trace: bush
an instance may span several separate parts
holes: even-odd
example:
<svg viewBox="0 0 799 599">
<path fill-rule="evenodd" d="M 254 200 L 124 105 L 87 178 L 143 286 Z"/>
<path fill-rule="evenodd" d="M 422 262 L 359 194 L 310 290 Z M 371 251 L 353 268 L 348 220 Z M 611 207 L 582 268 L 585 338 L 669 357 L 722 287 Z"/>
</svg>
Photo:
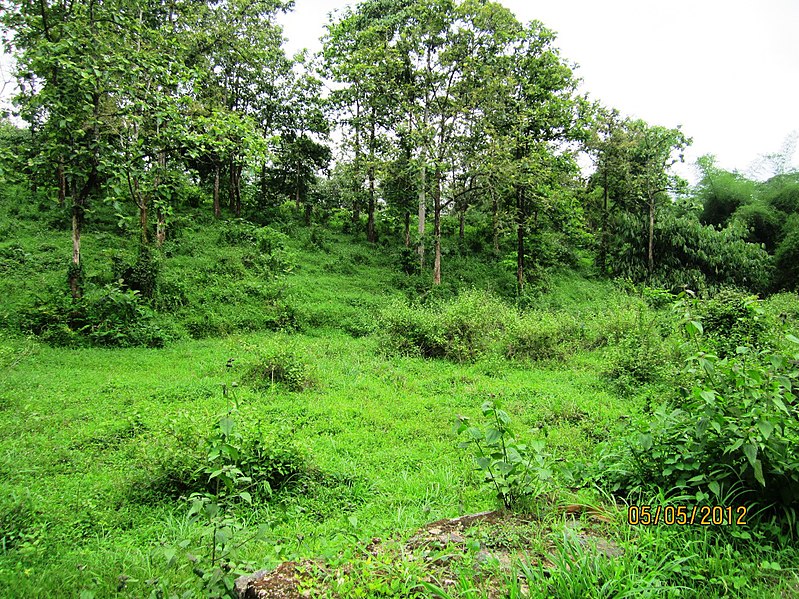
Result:
<svg viewBox="0 0 799 599">
<path fill-rule="evenodd" d="M 140 296 L 150 300 L 156 292 L 160 267 L 160 261 L 156 252 L 146 245 L 141 245 L 136 260 L 132 263 L 128 263 L 122 255 L 114 255 L 113 260 L 112 270 L 115 281 L 122 281 L 123 286 L 132 290 L 139 292 Z"/>
<path fill-rule="evenodd" d="M 317 384 L 312 368 L 294 350 L 283 348 L 276 350 L 267 350 L 261 351 L 256 360 L 248 369 L 243 380 L 258 390 L 270 389 L 273 385 L 278 384 L 293 392 L 302 391 L 313 387 Z"/>
<path fill-rule="evenodd" d="M 688 495 L 700 503 L 731 503 L 769 506 L 778 505 L 791 510 L 799 500 L 799 459 L 794 450 L 799 442 L 799 403 L 795 389 L 799 376 L 799 339 L 787 334 L 792 350 L 786 353 L 768 350 L 756 351 L 749 347 L 740 346 L 734 355 L 722 359 L 701 350 L 689 358 L 682 377 L 696 382 L 681 402 L 663 405 L 656 411 L 651 422 L 603 456 L 598 469 L 612 489 L 652 493 L 659 489 L 670 495 Z M 701 327 L 689 322 L 690 331 L 697 335 Z"/>
<path fill-rule="evenodd" d="M 710 299 L 697 304 L 697 315 L 701 320 L 705 335 L 712 351 L 722 357 L 735 355 L 737 346 L 747 346 L 758 349 L 764 345 L 767 329 L 758 297 L 728 289 L 719 292 Z"/>
<path fill-rule="evenodd" d="M 139 468 L 141 472 L 131 480 L 130 494 L 141 503 L 154 503 L 170 501 L 196 493 L 217 493 L 216 480 L 209 478 L 209 457 L 219 450 L 220 434 L 212 434 L 203 442 L 197 438 L 194 425 L 185 430 L 173 431 L 170 438 L 156 438 L 149 444 L 154 453 L 143 458 Z M 254 499 L 264 501 L 270 499 L 274 492 L 284 488 L 303 477 L 310 469 L 307 459 L 301 451 L 290 442 L 275 439 L 259 430 L 246 428 L 240 432 L 231 430 L 228 436 L 228 444 L 235 450 L 227 455 L 231 464 L 251 479 L 248 491 Z M 228 424 L 220 420 L 215 427 L 215 431 Z"/>
<path fill-rule="evenodd" d="M 378 330 L 383 340 L 383 345 L 389 353 L 396 353 L 404 355 L 419 355 L 425 357 L 445 357 L 459 362 L 473 361 L 486 354 L 495 345 L 517 317 L 515 310 L 511 308 L 489 293 L 474 290 L 463 293 L 450 302 L 439 302 L 425 307 L 396 303 L 383 310 L 378 316 Z"/>
<path fill-rule="evenodd" d="M 156 324 L 154 311 L 142 303 L 138 291 L 123 287 L 116 283 L 110 283 L 101 288 L 89 290 L 80 300 L 74 300 L 66 294 L 54 293 L 48 296 L 39 297 L 32 306 L 20 312 L 20 327 L 24 332 L 38 335 L 44 342 L 57 346 L 75 346 L 85 340 L 94 345 L 123 347 L 141 345 L 149 347 L 163 347 L 168 337 L 167 333 Z"/>
<path fill-rule="evenodd" d="M 563 312 L 548 313 L 540 312 L 530 312 L 516 322 L 505 342 L 505 355 L 511 359 L 547 360 L 552 359 L 560 359 L 569 355 L 580 346 L 587 330 L 585 322 L 570 314 Z"/>
</svg>

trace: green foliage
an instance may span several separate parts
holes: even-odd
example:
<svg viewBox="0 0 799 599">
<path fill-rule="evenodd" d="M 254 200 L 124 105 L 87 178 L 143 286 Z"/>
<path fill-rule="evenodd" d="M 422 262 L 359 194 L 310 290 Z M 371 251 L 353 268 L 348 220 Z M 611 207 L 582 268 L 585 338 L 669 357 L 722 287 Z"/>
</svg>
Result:
<svg viewBox="0 0 799 599">
<path fill-rule="evenodd" d="M 20 327 L 23 331 L 37 335 L 45 342 L 58 346 L 71 346 L 87 342 L 92 345 L 125 347 L 139 345 L 150 347 L 163 347 L 170 334 L 157 324 L 153 310 L 143 303 L 137 290 L 122 287 L 117 283 L 110 283 L 100 288 L 92 288 L 78 301 L 64 294 L 54 293 L 48 296 L 40 296 L 29 308 L 22 310 L 19 317 Z"/>
<path fill-rule="evenodd" d="M 450 302 L 442 302 L 423 307 L 396 302 L 380 312 L 378 320 L 378 331 L 384 346 L 389 353 L 420 355 L 424 357 L 444 357 L 456 361 L 472 361 L 486 354 L 516 318 L 515 311 L 492 295 L 482 291 L 472 290 L 463 293 Z"/>
<path fill-rule="evenodd" d="M 300 392 L 311 388 L 317 385 L 317 380 L 312 368 L 296 351 L 290 348 L 285 347 L 275 350 L 256 350 L 256 360 L 249 366 L 244 380 L 258 390 L 269 390 L 278 384 L 293 392 Z"/>
<path fill-rule="evenodd" d="M 792 347 L 788 352 L 765 349 L 758 351 L 750 346 L 737 346 L 735 354 L 720 358 L 701 349 L 688 358 L 682 377 L 691 382 L 690 391 L 677 405 L 662 405 L 654 414 L 651 422 L 617 448 L 620 453 L 601 462 L 599 467 L 615 489 L 637 490 L 659 488 L 671 494 L 685 494 L 698 503 L 726 504 L 733 499 L 739 504 L 769 506 L 776 505 L 789 512 L 799 497 L 799 463 L 792 449 L 799 440 L 799 403 L 795 392 L 799 376 L 799 339 L 789 334 L 786 339 Z M 685 326 L 692 338 L 699 339 L 703 328 L 698 320 L 689 319 Z"/>
<path fill-rule="evenodd" d="M 763 310 L 757 297 L 749 295 L 730 289 L 723 289 L 704 302 L 698 303 L 695 314 L 700 318 L 710 351 L 722 358 L 734 356 L 739 346 L 746 346 L 756 351 L 765 348 L 767 344 L 767 328 Z"/>
<path fill-rule="evenodd" d="M 648 281 L 650 285 L 678 291 L 685 286 L 697 290 L 731 285 L 757 292 L 767 291 L 771 286 L 773 266 L 771 258 L 765 250 L 758 245 L 746 242 L 747 230 L 739 224 L 730 226 L 720 231 L 710 226 L 704 226 L 693 217 L 664 208 L 655 226 L 654 248 L 655 270 L 650 274 L 646 265 L 646 252 L 639 240 L 644 225 L 641 219 L 628 215 L 618 217 L 616 228 L 617 234 L 610 247 L 614 274 L 637 281 Z"/>
<path fill-rule="evenodd" d="M 781 237 L 781 231 L 783 223 L 783 217 L 778 212 L 765 203 L 752 203 L 738 207 L 733 216 L 734 220 L 739 221 L 748 229 L 747 242 L 762 245 L 772 255 Z"/>
<path fill-rule="evenodd" d="M 455 425 L 457 435 L 466 434 L 467 440 L 460 443 L 459 447 L 466 449 L 474 447 L 474 459 L 478 470 L 484 473 L 485 482 L 492 486 L 505 509 L 529 509 L 533 502 L 547 491 L 553 480 L 553 468 L 550 455 L 545 450 L 545 443 L 543 439 L 533 439 L 529 444 L 519 443 L 512 433 L 510 415 L 500 408 L 500 403 L 495 399 L 484 403 L 481 409 L 483 415 L 489 422 L 484 430 L 470 425 L 470 419 L 464 416 L 458 416 Z"/>
<path fill-rule="evenodd" d="M 138 292 L 141 298 L 152 299 L 158 287 L 158 282 L 161 265 L 160 257 L 153 249 L 145 245 L 141 245 L 136 260 L 130 265 L 122 255 L 114 255 L 112 269 L 114 280 L 118 281 L 127 288 Z"/>
<path fill-rule="evenodd" d="M 799 291 L 799 216 L 794 215 L 788 221 L 785 228 L 786 232 L 785 236 L 777 248 L 775 254 L 775 261 L 777 268 L 777 283 L 778 287 L 790 290 Z"/>
<path fill-rule="evenodd" d="M 720 228 L 724 227 L 736 211 L 751 202 L 756 194 L 757 184 L 738 173 L 728 172 L 720 169 L 714 165 L 712 157 L 704 157 L 700 161 L 700 165 L 703 171 L 703 177 L 699 184 L 698 197 L 702 201 L 703 209 L 699 220 L 703 224 Z"/>
<path fill-rule="evenodd" d="M 11 493 L 4 494 L 0 501 L 0 549 L 3 553 L 14 550 L 25 552 L 27 550 L 33 549 L 40 541 L 42 527 L 39 521 L 40 517 L 33 505 L 30 493 L 21 494 Z"/>
<path fill-rule="evenodd" d="M 605 365 L 603 369 L 603 376 L 610 380 L 622 394 L 631 394 L 639 390 L 643 385 L 659 381 L 669 374 L 671 358 L 666 342 L 661 338 L 659 332 L 652 328 L 645 328 L 631 333 L 609 347 L 605 355 Z"/>
</svg>

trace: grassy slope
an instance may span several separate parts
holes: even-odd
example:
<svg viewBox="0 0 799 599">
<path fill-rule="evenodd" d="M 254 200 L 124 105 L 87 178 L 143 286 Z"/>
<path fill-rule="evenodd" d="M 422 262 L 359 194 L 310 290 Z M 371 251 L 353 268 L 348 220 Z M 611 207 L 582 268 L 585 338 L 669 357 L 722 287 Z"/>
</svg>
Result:
<svg viewBox="0 0 799 599">
<path fill-rule="evenodd" d="M 215 335 L 219 323 L 238 319 L 240 329 L 258 323 L 259 302 L 269 302 L 275 287 L 239 267 L 245 248 L 217 246 L 215 229 L 185 232 L 164 263 L 164 277 L 185 282 L 189 303 L 217 314 L 208 339 L 181 339 L 162 349 L 57 349 L 6 331 L 0 349 L 0 475 L 5 495 L 0 516 L 11 547 L 0 551 L 0 594 L 11 597 L 76 596 L 89 589 L 98 596 L 147 596 L 157 581 L 173 589 L 195 589 L 190 563 L 182 558 L 167 568 L 168 549 L 183 540 L 203 548 L 202 530 L 187 519 L 187 504 L 163 480 L 164 471 L 190 462 L 229 404 L 221 385 L 241 381 L 259 352 L 288 347 L 310 367 L 317 385 L 302 392 L 290 392 L 279 385 L 259 391 L 239 385 L 240 427 L 247 434 L 296 445 L 318 474 L 311 487 L 285 490 L 270 502 L 242 512 L 250 530 L 266 524 L 264 538 L 247 543 L 240 558 L 266 567 L 286 558 L 349 556 L 358 543 L 374 536 L 408 535 L 426 522 L 496 507 L 491 492 L 480 485 L 467 453 L 459 449 L 451 424 L 458 413 L 476 417 L 489 394 L 500 396 L 520 429 L 548 424 L 550 448 L 563 460 L 590 454 L 595 444 L 625 427 L 625 416 L 639 410 L 639 400 L 616 397 L 601 377 L 602 352 L 578 354 L 571 362 L 525 366 L 494 358 L 470 364 L 383 355 L 377 338 L 367 334 L 379 306 L 404 293 L 388 250 L 374 251 L 343 236 L 329 239 L 326 251 L 306 250 L 308 231 L 296 229 L 292 245 L 297 254 L 297 269 L 279 286 L 305 325 L 303 333 L 260 332 Z M 26 221 L 13 243 L 25 254 L 20 261 L 6 263 L 1 285 L 11 313 L 44 286 L 64 280 L 54 247 L 63 255 L 68 235 L 43 229 L 34 221 Z M 563 279 L 540 305 L 572 311 L 596 310 L 599 302 L 617 293 L 609 285 L 572 277 Z M 85 247 L 100 284 L 111 268 L 99 258 L 125 246 L 115 235 L 87 235 Z M 664 556 L 702 541 L 666 530 L 658 537 L 647 531 L 630 543 L 662 549 Z M 709 547 L 703 572 L 741 561 L 740 555 L 718 556 Z M 178 333 L 198 309 L 185 306 L 175 311 Z M 475 265 L 453 275 L 473 284 L 485 270 Z M 773 581 L 756 593 L 748 579 L 749 594 L 772 593 Z M 636 535 L 619 522 L 620 537 Z M 238 294 L 236 288 L 256 288 L 252 294 Z M 129 577 L 123 588 L 118 577 Z"/>
</svg>

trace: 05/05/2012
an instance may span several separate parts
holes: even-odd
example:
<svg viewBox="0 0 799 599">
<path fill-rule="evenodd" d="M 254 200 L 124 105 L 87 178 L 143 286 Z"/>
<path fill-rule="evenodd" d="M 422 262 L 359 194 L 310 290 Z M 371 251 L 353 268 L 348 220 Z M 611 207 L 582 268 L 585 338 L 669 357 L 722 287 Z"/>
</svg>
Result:
<svg viewBox="0 0 799 599">
<path fill-rule="evenodd" d="M 683 526 L 688 525 L 708 526 L 713 525 L 746 525 L 747 506 L 671 506 L 631 505 L 628 507 L 627 520 L 629 525 L 641 525 L 645 526 L 662 524 Z"/>
</svg>

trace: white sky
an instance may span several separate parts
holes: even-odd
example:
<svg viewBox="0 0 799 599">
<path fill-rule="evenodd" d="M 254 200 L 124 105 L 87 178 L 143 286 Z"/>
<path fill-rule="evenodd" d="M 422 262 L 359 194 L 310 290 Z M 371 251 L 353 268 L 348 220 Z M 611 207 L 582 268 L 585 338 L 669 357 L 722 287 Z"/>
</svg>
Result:
<svg viewBox="0 0 799 599">
<path fill-rule="evenodd" d="M 557 45 L 566 59 L 578 64 L 585 91 L 605 105 L 619 109 L 623 114 L 645 119 L 648 123 L 672 127 L 679 125 L 694 142 L 686 157 L 690 163 L 706 152 L 715 154 L 723 168 L 746 171 L 759 155 L 780 151 L 787 136 L 799 127 L 799 0 L 515 0 L 500 0 L 523 21 L 537 19 L 558 33 Z M 295 11 L 281 18 L 291 53 L 304 47 L 316 52 L 329 13 L 350 3 L 346 0 L 296 0 Z M 0 62 L 0 92 L 11 74 L 6 56 Z M 693 169 L 686 166 L 681 172 L 691 177 Z M 792 162 L 799 166 L 799 151 Z M 0 109 L 9 104 L 0 100 Z M 10 86 L 0 96 L 8 96 Z"/>
<path fill-rule="evenodd" d="M 685 159 L 690 163 L 703 154 L 715 153 L 721 167 L 746 171 L 761 154 L 780 151 L 787 136 L 799 128 L 799 0 L 509 0 L 499 0 L 524 22 L 537 19 L 558 33 L 557 45 L 566 59 L 579 65 L 577 75 L 583 79 L 583 89 L 606 106 L 618 108 L 622 114 L 644 119 L 652 125 L 679 126 L 694 142 Z M 290 52 L 305 47 L 316 52 L 329 13 L 350 3 L 346 0 L 296 0 L 294 12 L 282 18 Z M 687 166 L 680 170 L 685 177 L 693 178 L 693 168 Z M 799 151 L 792 162 L 799 166 Z"/>
</svg>

